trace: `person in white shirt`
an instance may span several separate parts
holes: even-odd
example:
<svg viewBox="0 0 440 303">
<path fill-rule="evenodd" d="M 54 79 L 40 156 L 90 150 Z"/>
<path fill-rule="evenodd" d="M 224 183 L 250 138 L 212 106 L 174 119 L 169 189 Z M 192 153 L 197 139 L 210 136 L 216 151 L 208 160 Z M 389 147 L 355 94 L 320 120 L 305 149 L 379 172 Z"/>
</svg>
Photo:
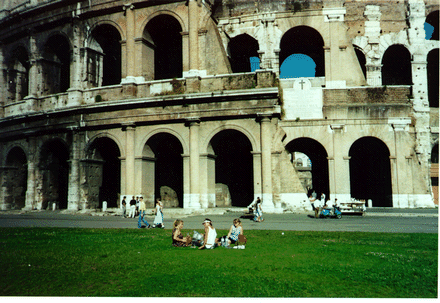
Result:
<svg viewBox="0 0 440 303">
<path fill-rule="evenodd" d="M 218 239 L 216 238 L 217 234 L 215 229 L 212 225 L 212 221 L 209 219 L 205 219 L 203 223 L 202 224 L 204 225 L 205 229 L 204 239 L 204 243 L 203 245 L 198 248 L 200 249 L 213 249 L 218 246 Z"/>
</svg>

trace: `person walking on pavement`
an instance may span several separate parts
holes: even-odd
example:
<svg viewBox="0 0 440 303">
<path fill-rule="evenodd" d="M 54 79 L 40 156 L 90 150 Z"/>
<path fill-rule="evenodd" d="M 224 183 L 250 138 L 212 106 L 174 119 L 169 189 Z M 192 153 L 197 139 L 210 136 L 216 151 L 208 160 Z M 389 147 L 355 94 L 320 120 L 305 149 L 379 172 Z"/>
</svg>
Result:
<svg viewBox="0 0 440 303">
<path fill-rule="evenodd" d="M 258 222 L 262 222 L 265 220 L 261 217 L 263 216 L 262 206 L 261 208 L 262 201 L 258 198 L 257 197 L 256 210 L 256 220 L 254 221 Z"/>
<path fill-rule="evenodd" d="M 159 198 L 157 199 L 156 200 L 155 213 L 155 217 L 153 225 L 153 227 L 159 227 L 164 228 L 163 219 L 163 204 L 160 200 Z"/>
<path fill-rule="evenodd" d="M 130 201 L 130 207 L 129 218 L 133 218 L 135 217 L 136 207 L 136 202 L 135 197 L 134 195 Z"/>
<path fill-rule="evenodd" d="M 125 218 L 126 216 L 126 196 L 124 196 L 121 205 L 122 203 L 122 217 Z"/>
<path fill-rule="evenodd" d="M 147 228 L 150 228 L 150 225 L 145 218 L 146 212 L 147 211 L 145 202 L 143 200 L 143 196 L 139 197 L 139 215 L 138 224 L 138 228 L 142 228 L 142 222 L 144 222 L 146 224 Z"/>
</svg>

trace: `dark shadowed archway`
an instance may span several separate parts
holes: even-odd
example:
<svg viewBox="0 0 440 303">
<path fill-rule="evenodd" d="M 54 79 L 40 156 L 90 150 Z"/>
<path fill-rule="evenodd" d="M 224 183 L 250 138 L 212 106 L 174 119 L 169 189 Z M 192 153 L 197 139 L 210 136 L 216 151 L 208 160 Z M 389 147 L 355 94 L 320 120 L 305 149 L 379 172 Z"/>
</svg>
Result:
<svg viewBox="0 0 440 303">
<path fill-rule="evenodd" d="M 366 80 L 366 58 L 364 52 L 358 46 L 354 45 L 354 49 L 360 66 L 362 70 L 363 74 Z"/>
<path fill-rule="evenodd" d="M 67 209 L 68 186 L 69 164 L 68 165 L 69 156 L 69 152 L 63 141 L 57 139 L 45 143 L 42 148 L 40 154 L 40 159 L 38 167 L 42 178 L 41 190 L 42 198 L 42 209 L 52 208 L 52 203 L 56 203 L 58 209 Z"/>
<path fill-rule="evenodd" d="M 430 107 L 439 108 L 439 49 L 434 49 L 428 53 L 427 61 L 428 91 L 428 98 Z"/>
<path fill-rule="evenodd" d="M 25 207 L 25 203 L 27 186 L 27 159 L 25 154 L 23 150 L 19 147 L 13 147 L 9 152 L 6 159 L 6 166 L 4 169 L 4 182 L 3 186 L 7 189 L 4 197 L 5 203 L 9 205 L 11 209 L 20 209 Z"/>
<path fill-rule="evenodd" d="M 231 68 L 233 73 L 246 72 L 252 72 L 251 63 L 251 57 L 258 57 L 258 53 L 259 47 L 258 41 L 247 34 L 241 34 L 231 39 L 228 45 L 229 53 L 230 57 L 229 57 Z"/>
<path fill-rule="evenodd" d="M 120 151 L 118 146 L 112 139 L 105 137 L 100 137 L 93 141 L 88 151 L 88 159 L 91 160 L 87 164 L 89 170 L 88 181 L 91 186 L 88 191 L 90 195 L 90 202 L 100 208 L 102 207 L 102 202 L 106 201 L 108 207 L 117 207 L 121 186 L 121 174 Z"/>
<path fill-rule="evenodd" d="M 183 160 L 182 156 L 183 152 L 183 148 L 179 140 L 174 135 L 167 133 L 159 133 L 154 135 L 147 141 L 145 149 L 150 150 L 154 159 L 154 169 L 150 172 L 154 174 L 154 178 L 148 180 L 154 180 L 154 200 L 157 198 L 161 198 L 165 207 L 183 207 Z M 147 202 L 152 203 L 152 201 L 148 201 Z"/>
<path fill-rule="evenodd" d="M 20 46 L 15 49 L 12 53 L 11 58 L 7 64 L 6 78 L 7 88 L 7 96 L 8 100 L 7 103 L 11 103 L 16 102 L 21 100 L 28 95 L 29 89 L 28 90 L 29 80 L 29 57 L 27 52 L 24 47 Z"/>
<path fill-rule="evenodd" d="M 309 138 L 299 138 L 294 140 L 293 140 L 286 145 L 286 149 L 291 153 L 298 152 L 305 154 L 309 158 L 311 163 L 312 183 L 312 189 L 317 193 L 318 197 L 323 192 L 328 198 L 330 194 L 329 185 L 329 175 L 327 153 L 324 147 L 317 141 L 313 139 Z"/>
<path fill-rule="evenodd" d="M 103 68 L 103 75 L 99 75 L 102 77 L 102 86 L 118 84 L 121 82 L 121 47 L 120 43 L 121 37 L 117 29 L 113 26 L 108 24 L 104 24 L 97 27 L 92 31 L 92 36 L 94 40 L 98 43 L 102 51 L 101 56 L 103 56 L 102 60 Z M 90 73 L 94 71 L 88 71 Z"/>
<path fill-rule="evenodd" d="M 388 147 L 379 139 L 372 137 L 363 137 L 354 142 L 349 151 L 350 161 L 350 179 L 351 197 L 358 199 L 371 199 L 374 207 L 392 207 L 392 190 L 391 179 L 390 154 Z"/>
<path fill-rule="evenodd" d="M 151 19 L 148 23 L 144 31 L 144 52 L 148 58 L 142 58 L 146 60 L 145 65 L 149 65 L 148 61 L 154 60 L 154 80 L 178 78 L 182 77 L 183 66 L 182 51 L 182 29 L 180 23 L 173 17 L 166 14 L 162 14 Z M 151 71 L 145 71 L 145 73 L 151 73 Z"/>
<path fill-rule="evenodd" d="M 226 186 L 229 191 L 231 202 L 231 206 L 236 206 L 243 207 L 248 205 L 254 200 L 253 171 L 253 163 L 252 146 L 248 138 L 242 132 L 235 130 L 223 130 L 218 133 L 211 139 L 210 143 L 215 154 L 215 183 L 217 187 L 222 184 Z M 217 202 L 218 207 L 223 205 Z"/>
<path fill-rule="evenodd" d="M 439 40 L 439 11 L 437 10 L 438 11 L 434 11 L 429 14 L 426 19 L 425 22 L 429 24 L 433 27 L 433 30 L 431 36 L 429 40 Z"/>
<path fill-rule="evenodd" d="M 45 95 L 63 92 L 66 92 L 70 85 L 70 74 L 71 50 L 69 42 L 66 37 L 59 35 L 54 35 L 49 38 L 45 45 L 43 53 L 44 60 L 42 64 L 43 70 L 43 75 L 44 87 L 43 91 Z"/>
<path fill-rule="evenodd" d="M 389 47 L 385 52 L 382 59 L 382 85 L 412 85 L 411 59 L 411 55 L 409 51 L 402 45 L 397 45 L 397 44 Z"/>
</svg>

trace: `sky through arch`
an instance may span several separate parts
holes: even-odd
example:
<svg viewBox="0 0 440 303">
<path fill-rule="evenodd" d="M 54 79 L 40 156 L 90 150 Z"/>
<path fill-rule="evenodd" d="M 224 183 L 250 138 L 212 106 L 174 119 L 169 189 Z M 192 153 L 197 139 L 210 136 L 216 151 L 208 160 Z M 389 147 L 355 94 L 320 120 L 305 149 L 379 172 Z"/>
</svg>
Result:
<svg viewBox="0 0 440 303">
<path fill-rule="evenodd" d="M 280 78 L 287 78 L 310 77 L 315 77 L 316 69 L 316 65 L 313 59 L 307 55 L 301 54 L 292 54 L 284 60 L 280 68 Z"/>
</svg>

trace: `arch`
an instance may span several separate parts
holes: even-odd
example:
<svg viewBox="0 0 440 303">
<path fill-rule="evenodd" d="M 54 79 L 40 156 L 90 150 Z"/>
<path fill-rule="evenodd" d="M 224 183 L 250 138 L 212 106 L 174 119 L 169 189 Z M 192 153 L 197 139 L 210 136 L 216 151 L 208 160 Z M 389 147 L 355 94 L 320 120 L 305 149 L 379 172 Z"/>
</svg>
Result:
<svg viewBox="0 0 440 303">
<path fill-rule="evenodd" d="M 209 146 L 210 142 L 214 136 L 218 133 L 223 130 L 235 130 L 239 132 L 244 134 L 246 136 L 250 143 L 252 148 L 252 151 L 259 151 L 259 148 L 257 148 L 257 141 L 253 134 L 249 132 L 246 128 L 239 125 L 233 124 L 229 124 L 227 125 L 223 125 L 215 128 L 210 132 L 206 138 L 206 140 L 200 145 L 204 147 L 204 150 L 201 150 L 201 153 L 209 153 Z"/>
<path fill-rule="evenodd" d="M 241 34 L 236 36 L 229 41 L 228 46 L 229 59 L 231 67 L 233 73 L 246 72 L 251 72 L 252 70 L 250 58 L 253 57 L 258 57 L 259 44 L 257 40 L 247 34 Z"/>
<path fill-rule="evenodd" d="M 325 76 L 324 42 L 324 41 L 320 33 L 312 27 L 300 25 L 302 26 L 297 26 L 290 29 L 282 36 L 280 43 L 279 63 L 281 67 L 285 59 L 294 54 L 301 54 L 309 56 L 313 60 L 316 65 L 316 70 L 315 77 L 321 77 Z"/>
<path fill-rule="evenodd" d="M 429 106 L 435 108 L 439 108 L 439 48 L 431 50 L 428 54 L 427 59 L 427 66 L 428 94 Z"/>
<path fill-rule="evenodd" d="M 439 143 L 437 142 L 433 147 L 431 153 L 431 163 L 437 163 L 438 165 L 439 161 Z"/>
<path fill-rule="evenodd" d="M 85 173 L 87 191 L 88 195 L 87 199 L 89 206 L 102 207 L 102 202 L 106 201 L 108 207 L 117 207 L 121 188 L 121 165 L 120 160 L 121 154 L 118 146 L 116 142 L 110 138 L 105 136 L 102 136 L 94 139 L 88 146 L 86 153 L 87 161 L 84 161 L 83 166 Z"/>
<path fill-rule="evenodd" d="M 183 150 L 183 154 L 188 154 L 189 152 L 189 148 L 182 136 L 179 132 L 171 128 L 164 127 L 160 127 L 151 131 L 141 140 L 141 144 L 135 149 L 139 151 L 139 147 L 143 148 L 141 153 L 144 157 L 144 150 L 146 142 L 152 137 L 157 134 L 162 133 L 166 133 L 171 135 L 177 138 L 179 141 L 181 145 Z M 135 153 L 138 154 L 140 153 Z"/>
<path fill-rule="evenodd" d="M 27 159 L 26 155 L 24 151 L 21 147 L 15 146 L 8 151 L 6 158 L 6 165 L 2 187 L 6 187 L 6 191 L 3 195 L 4 202 L 12 209 L 21 209 L 25 207 L 25 203 L 27 186 Z"/>
<path fill-rule="evenodd" d="M 149 20 L 144 29 L 142 43 L 142 64 L 143 76 L 148 80 L 155 80 L 177 78 L 182 77 L 183 70 L 182 31 L 182 26 L 179 20 L 173 14 L 165 13 L 157 15 Z"/>
<path fill-rule="evenodd" d="M 105 23 L 95 26 L 94 28 L 90 33 L 89 49 L 87 47 L 87 62 L 86 69 L 87 79 L 90 84 L 94 86 L 104 86 L 118 84 L 121 82 L 121 73 L 122 69 L 121 64 L 121 36 L 117 28 L 111 24 Z M 102 74 L 100 74 L 100 66 L 102 63 Z M 93 44 L 97 44 L 95 48 Z"/>
<path fill-rule="evenodd" d="M 382 58 L 382 85 L 412 85 L 411 57 L 410 53 L 406 47 L 400 44 L 395 44 L 388 47 L 384 54 Z"/>
<path fill-rule="evenodd" d="M 147 204 L 152 207 L 156 198 L 161 198 L 165 207 L 183 207 L 183 147 L 179 139 L 175 136 L 167 132 L 156 132 L 154 135 L 150 136 L 144 146 L 142 155 L 143 155 L 141 164 L 142 172 L 141 192 L 145 194 L 145 199 Z M 143 179 L 145 176 L 146 180 Z"/>
<path fill-rule="evenodd" d="M 439 40 L 439 11 L 437 10 L 432 12 L 426 17 L 425 22 L 425 32 L 426 30 L 426 24 L 428 24 L 432 27 L 432 31 L 430 37 L 428 38 L 428 33 L 426 33 L 427 35 L 425 38 L 427 38 L 427 40 Z"/>
<path fill-rule="evenodd" d="M 28 95 L 29 89 L 29 69 L 30 69 L 28 52 L 24 46 L 19 45 L 11 52 L 12 54 L 7 63 L 6 79 L 7 87 L 7 93 L 8 103 L 16 102 L 21 100 Z"/>
<path fill-rule="evenodd" d="M 392 198 L 391 169 L 390 158 L 390 152 L 386 144 L 381 140 L 375 137 L 367 136 L 357 139 L 351 146 L 349 151 L 350 183 L 351 195 L 353 198 L 366 200 L 371 199 L 374 207 L 393 207 Z"/>
<path fill-rule="evenodd" d="M 365 78 L 366 80 L 366 59 L 365 54 L 362 49 L 358 46 L 353 44 L 354 49 L 359 63 Z"/>
<path fill-rule="evenodd" d="M 41 194 L 41 207 L 44 209 L 51 207 L 51 203 L 56 203 L 58 209 L 67 209 L 68 182 L 69 168 L 68 162 L 69 158 L 69 151 L 65 142 L 60 139 L 53 139 L 45 142 L 42 146 L 40 151 L 38 167 L 40 179 L 40 187 L 39 191 Z"/>
<path fill-rule="evenodd" d="M 45 95 L 64 92 L 70 87 L 70 82 L 71 46 L 69 39 L 64 34 L 54 33 L 47 39 L 42 53 L 44 60 L 42 63 L 43 75 L 43 91 Z"/>
<path fill-rule="evenodd" d="M 91 146 L 96 139 L 101 138 L 108 138 L 115 142 L 121 154 L 121 155 L 125 155 L 124 145 L 121 142 L 119 138 L 112 134 L 108 132 L 101 132 L 103 133 L 99 133 L 90 138 L 86 144 L 85 149 L 86 153 L 89 151 Z"/>
<path fill-rule="evenodd" d="M 329 178 L 328 159 L 328 154 L 324 146 L 319 142 L 312 138 L 306 137 L 300 137 L 302 138 L 297 138 L 291 141 L 286 145 L 286 149 L 292 154 L 296 152 L 301 153 L 305 155 L 310 159 L 311 165 L 311 181 L 312 187 L 307 189 L 308 190 L 307 195 L 310 195 L 313 190 L 317 193 L 318 198 L 322 192 L 328 197 L 330 196 Z"/>
<path fill-rule="evenodd" d="M 87 32 L 87 36 L 88 38 L 84 41 L 85 45 L 83 46 L 87 47 L 90 43 L 90 42 L 93 38 L 91 34 L 96 28 L 101 26 L 104 25 L 108 25 L 113 27 L 118 31 L 119 35 L 121 38 L 121 40 L 125 39 L 125 32 L 118 23 L 111 20 L 100 20 L 95 23 L 91 25 Z"/>
<path fill-rule="evenodd" d="M 212 165 L 207 165 L 208 172 L 207 173 L 209 180 L 208 188 L 215 188 L 215 205 L 219 207 L 237 206 L 244 207 L 250 204 L 254 198 L 253 163 L 252 146 L 250 141 L 246 135 L 238 130 L 230 129 L 224 129 L 215 134 L 209 142 L 208 150 L 210 150 L 214 153 Z M 214 175 L 216 178 L 209 178 Z"/>
</svg>

